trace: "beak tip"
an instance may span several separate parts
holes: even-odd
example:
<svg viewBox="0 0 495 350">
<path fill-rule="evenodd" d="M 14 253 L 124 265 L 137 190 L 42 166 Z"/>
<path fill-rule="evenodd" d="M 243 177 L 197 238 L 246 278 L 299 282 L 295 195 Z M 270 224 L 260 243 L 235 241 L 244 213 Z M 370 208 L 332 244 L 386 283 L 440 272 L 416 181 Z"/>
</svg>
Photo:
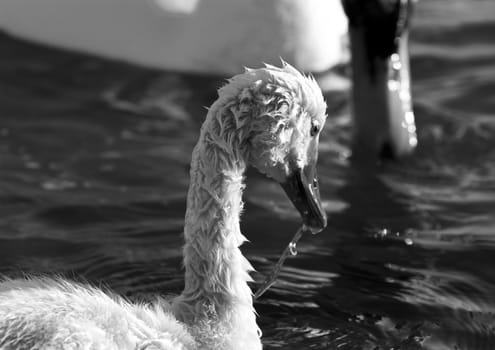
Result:
<svg viewBox="0 0 495 350">
<path fill-rule="evenodd" d="M 288 180 L 288 181 L 281 184 L 288 196 L 300 214 L 305 228 L 315 234 L 322 231 L 327 226 L 327 216 L 322 206 L 316 177 L 314 173 L 312 176 L 306 176 L 303 171 L 296 171 Z M 309 177 L 312 181 L 307 181 Z"/>
<path fill-rule="evenodd" d="M 321 216 L 316 217 L 314 216 L 308 216 L 306 220 L 304 220 L 304 225 L 311 233 L 316 234 L 324 230 L 327 226 L 327 217 L 326 212 L 322 211 L 320 212 Z"/>
</svg>

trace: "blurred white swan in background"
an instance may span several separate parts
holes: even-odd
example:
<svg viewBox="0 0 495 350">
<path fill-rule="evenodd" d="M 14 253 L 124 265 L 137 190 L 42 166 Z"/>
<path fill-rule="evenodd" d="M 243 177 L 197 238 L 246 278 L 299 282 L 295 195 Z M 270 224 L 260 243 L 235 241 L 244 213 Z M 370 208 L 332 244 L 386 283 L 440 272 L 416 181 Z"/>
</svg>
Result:
<svg viewBox="0 0 495 350">
<path fill-rule="evenodd" d="M 229 76 L 247 67 L 258 65 L 262 62 L 278 62 L 281 57 L 305 71 L 319 71 L 327 69 L 340 61 L 342 53 L 341 41 L 347 30 L 347 22 L 339 0 L 274 0 L 270 1 L 256 0 L 1 0 L 0 5 L 0 28 L 17 35 L 41 42 L 158 68 L 191 72 L 217 73 Z"/>
<path fill-rule="evenodd" d="M 101 290 L 64 281 L 41 278 L 6 280 L 0 283 L 0 348 L 8 350 L 23 349 L 87 349 L 124 350 L 149 349 L 254 350 L 262 348 L 249 283 L 251 266 L 238 248 L 246 240 L 240 231 L 239 218 L 242 207 L 243 175 L 247 165 L 252 165 L 281 184 L 301 214 L 304 224 L 316 232 L 326 227 L 326 214 L 322 209 L 316 175 L 319 133 L 325 122 L 326 108 L 320 89 L 313 79 L 305 77 L 286 63 L 282 68 L 269 66 L 237 75 L 219 90 L 219 97 L 209 110 L 192 157 L 184 234 L 185 238 L 184 250 L 185 286 L 183 292 L 169 303 L 161 299 L 151 305 L 133 304 L 117 296 L 105 294 Z"/>
<path fill-rule="evenodd" d="M 280 57 L 302 70 L 315 73 L 323 72 L 349 59 L 349 48 L 343 43 L 349 28 L 353 74 L 353 102 L 355 122 L 355 150 L 366 155 L 387 154 L 391 156 L 399 156 L 410 153 L 417 144 L 414 116 L 411 105 L 409 64 L 407 45 L 407 30 L 411 4 L 414 0 L 224 0 L 0 0 L 0 28 L 14 35 L 48 44 L 167 70 L 230 75 L 246 66 L 256 66 L 263 62 L 276 62 Z"/>
</svg>

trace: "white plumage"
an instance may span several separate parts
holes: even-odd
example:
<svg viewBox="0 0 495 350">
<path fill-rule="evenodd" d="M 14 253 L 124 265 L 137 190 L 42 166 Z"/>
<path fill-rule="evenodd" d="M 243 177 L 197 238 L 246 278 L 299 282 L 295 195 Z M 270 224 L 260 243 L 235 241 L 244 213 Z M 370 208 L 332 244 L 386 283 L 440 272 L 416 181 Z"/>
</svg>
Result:
<svg viewBox="0 0 495 350">
<path fill-rule="evenodd" d="M 326 106 L 319 88 L 313 79 L 305 77 L 286 63 L 282 68 L 267 66 L 261 69 L 249 70 L 232 78 L 226 86 L 219 90 L 219 97 L 209 110 L 192 157 L 184 234 L 185 240 L 184 250 L 185 286 L 182 294 L 166 303 L 162 298 L 151 304 L 132 304 L 122 298 L 91 287 L 60 280 L 37 278 L 22 280 L 4 280 L 0 285 L 0 348 L 6 350 L 37 349 L 117 349 L 121 350 L 152 349 L 170 350 L 215 349 L 257 350 L 262 347 L 249 285 L 251 266 L 238 248 L 245 240 L 240 231 L 239 218 L 242 208 L 243 175 L 247 164 L 253 165 L 268 176 L 282 183 L 297 169 L 302 169 L 310 162 L 316 162 L 318 134 L 314 132 L 314 125 L 324 125 Z"/>
<path fill-rule="evenodd" d="M 124 0 L 1 0 L 0 5 L 0 29 L 21 37 L 47 44 L 163 69 L 229 75 L 239 72 L 242 67 L 256 65 L 260 62 L 273 62 L 282 57 L 305 71 L 324 71 L 348 57 L 347 52 L 342 50 L 342 40 L 347 30 L 347 20 L 339 0 Z"/>
</svg>

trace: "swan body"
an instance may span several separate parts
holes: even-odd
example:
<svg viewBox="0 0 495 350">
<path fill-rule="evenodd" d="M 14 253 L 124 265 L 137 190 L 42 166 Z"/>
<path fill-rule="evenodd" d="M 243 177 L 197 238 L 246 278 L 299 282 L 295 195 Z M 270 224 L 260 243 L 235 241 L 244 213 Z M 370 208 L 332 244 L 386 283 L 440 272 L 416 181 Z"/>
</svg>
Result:
<svg viewBox="0 0 495 350">
<path fill-rule="evenodd" d="M 0 28 L 15 35 L 48 44 L 163 69 L 231 75 L 247 66 L 254 66 L 262 62 L 274 62 L 281 57 L 305 71 L 323 71 L 342 61 L 347 55 L 341 43 L 347 31 L 347 21 L 339 0 L 170 0 L 1 0 L 0 5 Z"/>
<path fill-rule="evenodd" d="M 247 165 L 252 165 L 281 184 L 301 214 L 304 225 L 314 230 L 322 230 L 326 225 L 326 216 L 321 206 L 316 176 L 316 165 L 319 133 L 324 124 L 326 106 L 319 88 L 313 79 L 305 77 L 285 62 L 281 68 L 268 66 L 235 76 L 219 92 L 219 97 L 209 110 L 192 155 L 184 233 L 185 243 L 183 250 L 185 275 L 185 284 L 183 293 L 167 302 L 161 299 L 151 304 L 132 304 L 122 298 L 91 287 L 60 280 L 34 278 L 18 280 L 5 280 L 0 283 L 0 348 L 7 350 L 34 349 L 167 349 L 256 350 L 262 347 L 249 285 L 251 266 L 238 247 L 246 240 L 240 231 L 239 218 L 242 208 L 243 175 Z"/>
<path fill-rule="evenodd" d="M 131 304 L 118 296 L 106 294 L 97 289 L 60 280 L 38 279 L 4 281 L 0 286 L 0 313 L 2 317 L 0 324 L 0 348 L 5 350 L 24 349 L 88 349 L 100 350 L 141 349 L 170 350 L 195 349 L 195 340 L 189 333 L 184 324 L 179 323 L 170 311 L 170 305 L 164 301 L 160 301 L 153 305 Z"/>
</svg>

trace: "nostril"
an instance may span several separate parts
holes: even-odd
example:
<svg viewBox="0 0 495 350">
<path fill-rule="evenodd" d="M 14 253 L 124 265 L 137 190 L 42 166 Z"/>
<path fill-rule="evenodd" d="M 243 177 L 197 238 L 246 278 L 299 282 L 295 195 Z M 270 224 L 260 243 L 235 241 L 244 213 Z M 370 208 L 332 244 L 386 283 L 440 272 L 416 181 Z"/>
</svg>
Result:
<svg viewBox="0 0 495 350">
<path fill-rule="evenodd" d="M 315 177 L 313 180 L 313 184 L 312 185 L 314 189 L 317 189 L 318 187 L 318 181 Z"/>
</svg>

